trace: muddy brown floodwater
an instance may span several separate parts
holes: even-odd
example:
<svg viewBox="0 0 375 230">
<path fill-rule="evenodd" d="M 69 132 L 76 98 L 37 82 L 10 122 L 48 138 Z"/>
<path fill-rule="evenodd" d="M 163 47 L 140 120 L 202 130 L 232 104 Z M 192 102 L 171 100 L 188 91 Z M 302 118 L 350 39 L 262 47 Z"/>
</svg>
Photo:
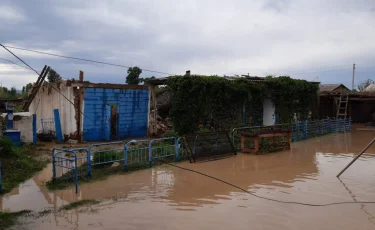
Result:
<svg viewBox="0 0 375 230">
<path fill-rule="evenodd" d="M 46 191 L 42 182 L 50 179 L 51 167 L 47 167 L 44 171 L 2 198 L 1 207 L 13 211 L 24 209 L 39 211 L 50 208 L 54 211 L 45 217 L 24 219 L 22 225 L 15 228 L 50 230 L 57 229 L 181 229 L 305 229 L 375 229 L 375 204 L 348 204 L 324 207 L 315 207 L 278 203 L 257 198 L 228 185 L 197 174 L 166 165 L 123 175 L 115 175 L 106 180 L 93 183 L 80 185 L 78 194 L 75 194 L 73 189 L 51 192 Z M 375 154 L 375 146 L 371 147 L 366 153 L 342 175 L 340 182 L 335 175 L 373 138 L 375 132 L 354 131 L 346 134 L 334 134 L 301 142 L 294 143 L 290 151 L 271 153 L 257 156 L 251 155 L 240 155 L 221 160 L 193 164 L 182 162 L 177 165 L 199 171 L 232 183 L 258 195 L 280 200 L 320 204 L 347 201 L 375 201 Z M 61 205 L 83 199 L 104 199 L 116 196 L 90 208 L 67 211 L 57 211 Z"/>
</svg>

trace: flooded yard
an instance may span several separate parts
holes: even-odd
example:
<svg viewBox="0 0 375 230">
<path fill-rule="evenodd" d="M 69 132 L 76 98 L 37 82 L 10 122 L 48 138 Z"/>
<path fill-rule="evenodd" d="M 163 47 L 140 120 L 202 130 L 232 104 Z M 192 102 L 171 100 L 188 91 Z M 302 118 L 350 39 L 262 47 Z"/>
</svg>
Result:
<svg viewBox="0 0 375 230">
<path fill-rule="evenodd" d="M 95 229 L 229 229 L 375 229 L 375 204 L 344 204 L 322 207 L 316 207 L 294 204 L 286 204 L 260 199 L 222 182 L 191 172 L 167 165 L 160 166 L 123 175 L 115 175 L 105 180 L 92 183 L 79 185 L 79 191 L 77 195 L 73 188 L 52 192 L 47 191 L 43 183 L 50 179 L 52 170 L 50 165 L 39 174 L 2 198 L 0 205 L 3 210 L 17 211 L 27 209 L 39 212 L 50 208 L 52 212 L 38 218 L 23 218 L 21 225 L 14 228 L 50 230 L 57 229 L 74 229 L 78 230 Z M 335 176 L 373 137 L 375 132 L 353 130 L 352 133 L 330 135 L 305 141 L 294 143 L 291 150 L 255 156 L 242 154 L 221 160 L 193 164 L 183 162 L 176 165 L 198 171 L 231 183 L 260 196 L 279 200 L 315 204 L 350 201 L 375 201 L 375 145 L 343 174 L 340 181 Z M 67 211 L 58 211 L 61 206 L 81 199 L 101 199 L 103 203 Z"/>
</svg>

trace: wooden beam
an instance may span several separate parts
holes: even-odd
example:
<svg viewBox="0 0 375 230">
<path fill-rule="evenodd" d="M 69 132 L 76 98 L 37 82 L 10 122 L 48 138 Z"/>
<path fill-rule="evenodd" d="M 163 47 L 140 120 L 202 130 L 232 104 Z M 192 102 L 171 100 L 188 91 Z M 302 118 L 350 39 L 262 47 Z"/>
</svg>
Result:
<svg viewBox="0 0 375 230">
<path fill-rule="evenodd" d="M 69 85 L 73 87 L 95 88 L 99 88 L 116 89 L 133 89 L 146 90 L 150 87 L 147 85 L 135 85 L 117 84 L 98 83 L 95 83 L 82 82 L 74 81 L 76 82 L 68 81 L 67 83 L 68 87 Z"/>
<path fill-rule="evenodd" d="M 50 67 L 45 65 L 37 80 L 37 81 L 34 85 L 32 89 L 31 93 L 29 96 L 22 109 L 24 111 L 28 111 L 30 105 L 36 96 L 38 92 L 44 81 L 44 80 L 48 73 L 50 69 Z"/>
</svg>

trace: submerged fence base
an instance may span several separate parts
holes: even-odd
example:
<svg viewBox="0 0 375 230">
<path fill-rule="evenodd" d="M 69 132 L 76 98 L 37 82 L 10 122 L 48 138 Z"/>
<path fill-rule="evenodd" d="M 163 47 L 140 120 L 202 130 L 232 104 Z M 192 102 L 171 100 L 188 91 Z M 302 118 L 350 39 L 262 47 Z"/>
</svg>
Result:
<svg viewBox="0 0 375 230">
<path fill-rule="evenodd" d="M 351 118 L 345 119 L 328 119 L 313 121 L 305 121 L 297 122 L 290 124 L 281 124 L 274 126 L 269 127 L 289 128 L 291 131 L 291 138 L 292 142 L 295 142 L 305 140 L 335 132 L 350 132 L 352 127 Z M 230 134 L 232 142 L 237 152 L 242 152 L 241 141 L 241 132 L 257 132 L 266 128 L 261 126 L 253 126 L 251 127 L 241 127 L 233 129 Z"/>
<path fill-rule="evenodd" d="M 98 169 L 104 166 L 110 166 L 117 162 L 123 165 L 124 171 L 128 171 L 130 167 L 138 168 L 141 167 L 152 167 L 154 161 L 161 160 L 172 157 L 176 161 L 187 156 L 184 146 L 179 143 L 184 139 L 182 138 L 160 138 L 162 139 L 146 140 L 135 140 L 127 143 L 123 142 L 113 142 L 94 144 L 87 148 L 73 149 L 55 149 L 52 151 L 53 173 L 53 181 L 69 180 L 74 181 L 77 193 L 78 191 L 78 177 L 86 177 L 90 178 L 92 175 L 93 169 Z"/>
<path fill-rule="evenodd" d="M 237 150 L 241 150 L 240 131 L 254 132 L 268 128 L 258 126 L 254 127 L 245 127 L 233 129 L 230 138 L 227 132 L 204 133 L 178 138 L 164 138 L 149 140 L 138 140 L 127 142 L 111 142 L 91 145 L 87 148 L 73 149 L 54 149 L 52 153 L 53 167 L 53 181 L 68 179 L 74 181 L 76 190 L 78 193 L 78 177 L 91 177 L 93 169 L 106 165 L 111 165 L 117 162 L 122 165 L 125 172 L 131 167 L 152 167 L 157 160 L 164 162 L 168 158 L 178 162 L 181 159 L 190 158 L 191 162 L 195 162 L 196 159 L 215 158 L 220 158 L 228 156 L 235 155 Z M 297 122 L 292 124 L 276 125 L 281 128 L 287 128 L 291 130 L 292 141 L 299 141 L 333 132 L 338 132 L 351 131 L 351 119 L 339 119 L 337 120 L 331 120 L 311 121 Z"/>
</svg>

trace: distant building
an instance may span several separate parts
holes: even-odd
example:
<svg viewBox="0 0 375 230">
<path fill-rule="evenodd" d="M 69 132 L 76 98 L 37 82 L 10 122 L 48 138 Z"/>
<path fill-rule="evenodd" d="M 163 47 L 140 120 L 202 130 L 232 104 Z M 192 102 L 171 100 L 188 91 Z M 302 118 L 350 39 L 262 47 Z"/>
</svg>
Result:
<svg viewBox="0 0 375 230">
<path fill-rule="evenodd" d="M 344 85 L 342 84 L 321 84 L 320 86 L 320 90 L 318 90 L 322 93 L 323 92 L 329 92 L 342 93 L 346 93 L 351 91 Z"/>
<path fill-rule="evenodd" d="M 375 84 L 373 83 L 369 85 L 362 91 L 364 92 L 375 93 Z"/>
</svg>

